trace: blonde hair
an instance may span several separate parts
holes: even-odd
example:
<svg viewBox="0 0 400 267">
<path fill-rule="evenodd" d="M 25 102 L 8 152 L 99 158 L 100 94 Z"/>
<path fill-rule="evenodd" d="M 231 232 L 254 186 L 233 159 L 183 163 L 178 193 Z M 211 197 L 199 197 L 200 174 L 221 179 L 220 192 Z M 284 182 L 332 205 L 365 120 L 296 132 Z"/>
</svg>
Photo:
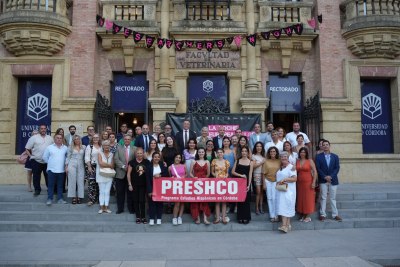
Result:
<svg viewBox="0 0 400 267">
<path fill-rule="evenodd" d="M 102 132 L 100 138 L 102 142 L 103 140 L 103 136 L 106 132 L 107 134 L 107 139 L 106 140 L 110 139 L 109 138 L 109 133 L 106 131 L 104 131 Z"/>
<path fill-rule="evenodd" d="M 32 131 L 32 132 L 31 136 L 35 135 L 39 133 L 39 131 L 36 130 Z"/>
<path fill-rule="evenodd" d="M 98 145 L 101 146 L 101 137 L 98 133 L 94 133 L 90 139 L 90 140 L 89 144 L 93 145 L 93 139 L 96 134 L 99 138 Z"/>
<path fill-rule="evenodd" d="M 69 151 L 72 152 L 75 148 L 75 139 L 78 138 L 80 142 L 79 147 L 81 149 L 83 149 L 82 140 L 81 142 L 81 137 L 79 135 L 75 135 L 72 140 L 72 143 L 70 144 Z"/>
</svg>

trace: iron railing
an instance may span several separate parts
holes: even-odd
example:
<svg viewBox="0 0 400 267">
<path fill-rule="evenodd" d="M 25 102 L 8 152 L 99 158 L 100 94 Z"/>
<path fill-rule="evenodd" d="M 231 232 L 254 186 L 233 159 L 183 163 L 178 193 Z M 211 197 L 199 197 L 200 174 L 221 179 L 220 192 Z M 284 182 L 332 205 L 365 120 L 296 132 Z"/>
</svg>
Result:
<svg viewBox="0 0 400 267">
<path fill-rule="evenodd" d="M 17 10 L 38 10 L 45 11 L 56 12 L 56 10 L 57 0 L 4 0 L 3 2 L 4 8 L 4 12 L 7 12 Z"/>
<path fill-rule="evenodd" d="M 104 96 L 101 95 L 97 89 L 96 103 L 95 106 L 95 131 L 97 132 L 100 130 L 104 130 L 107 125 L 111 125 L 112 112 L 109 104 L 109 100 Z"/>
<path fill-rule="evenodd" d="M 313 97 L 312 97 L 306 101 L 306 106 L 305 104 L 303 112 L 304 124 L 305 128 L 304 129 L 311 142 L 310 158 L 314 159 L 316 155 L 316 151 L 319 150 L 318 145 L 318 141 L 320 138 L 320 128 L 321 116 L 320 118 L 321 110 L 319 96 L 319 92 Z"/>
</svg>

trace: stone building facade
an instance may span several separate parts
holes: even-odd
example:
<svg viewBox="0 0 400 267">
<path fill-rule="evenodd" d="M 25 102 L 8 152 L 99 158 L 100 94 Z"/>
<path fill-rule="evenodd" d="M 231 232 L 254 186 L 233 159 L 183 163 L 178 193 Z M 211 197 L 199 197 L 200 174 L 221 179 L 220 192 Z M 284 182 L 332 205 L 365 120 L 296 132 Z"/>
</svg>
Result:
<svg viewBox="0 0 400 267">
<path fill-rule="evenodd" d="M 295 76 L 300 90 L 301 101 L 300 110 L 306 104 L 306 100 L 318 94 L 321 109 L 320 122 L 321 137 L 331 141 L 332 150 L 341 157 L 340 179 L 344 182 L 366 182 L 399 181 L 400 163 L 399 116 L 400 69 L 400 1 L 366 0 L 308 0 L 296 2 L 290 1 L 237 0 L 225 1 L 211 1 L 161 0 L 26 0 L 1 0 L 0 22 L 0 184 L 24 183 L 26 175 L 22 166 L 15 162 L 22 146 L 21 131 L 31 131 L 29 127 L 21 129 L 21 100 L 25 83 L 47 81 L 51 86 L 51 134 L 61 125 L 81 125 L 85 135 L 87 125 L 94 125 L 97 90 L 105 98 L 112 98 L 112 83 L 117 75 L 144 75 L 148 89 L 148 118 L 150 126 L 166 122 L 165 113 L 186 113 L 191 104 L 188 96 L 191 76 L 225 76 L 228 87 L 227 100 L 231 113 L 260 113 L 264 130 L 266 121 L 273 119 L 275 126 L 283 126 L 290 132 L 290 123 L 301 118 L 301 112 L 277 112 L 273 115 L 266 109 L 278 99 L 268 97 L 267 88 L 283 86 L 273 81 Z M 284 34 L 278 39 L 272 37 L 267 41 L 259 37 L 254 48 L 243 39 L 240 47 L 226 42 L 221 52 L 215 46 L 210 59 L 204 60 L 197 49 L 184 47 L 182 51 L 157 47 L 156 43 L 150 48 L 146 47 L 145 38 L 136 44 L 132 37 L 125 38 L 122 32 L 115 35 L 95 23 L 97 14 L 121 26 L 155 37 L 180 40 L 214 40 L 283 28 L 303 22 L 304 30 L 301 35 L 294 34 L 290 37 Z M 384 88 L 389 96 L 388 101 L 382 100 L 382 106 L 390 106 L 389 113 L 379 116 L 391 118 L 384 131 L 390 132 L 385 144 L 389 148 L 383 152 L 367 153 L 367 146 L 371 147 L 371 139 L 363 139 L 367 128 L 381 140 L 380 132 L 370 130 L 384 124 L 362 124 L 363 106 L 362 87 L 370 81 L 381 83 L 371 89 Z M 323 28 L 318 23 L 315 31 L 306 21 L 323 14 Z M 124 119 L 119 112 L 114 112 L 114 128 Z"/>
</svg>

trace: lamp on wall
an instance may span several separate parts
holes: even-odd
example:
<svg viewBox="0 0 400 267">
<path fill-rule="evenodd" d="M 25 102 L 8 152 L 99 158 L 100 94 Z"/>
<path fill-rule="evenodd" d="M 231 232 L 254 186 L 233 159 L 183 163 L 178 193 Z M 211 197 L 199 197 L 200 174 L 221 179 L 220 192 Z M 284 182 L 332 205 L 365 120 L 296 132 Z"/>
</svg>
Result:
<svg viewBox="0 0 400 267">
<path fill-rule="evenodd" d="M 133 124 L 137 125 L 135 124 L 137 124 L 137 119 L 135 117 L 133 120 Z"/>
<path fill-rule="evenodd" d="M 123 113 L 119 113 L 120 116 L 123 116 L 125 114 Z"/>
</svg>

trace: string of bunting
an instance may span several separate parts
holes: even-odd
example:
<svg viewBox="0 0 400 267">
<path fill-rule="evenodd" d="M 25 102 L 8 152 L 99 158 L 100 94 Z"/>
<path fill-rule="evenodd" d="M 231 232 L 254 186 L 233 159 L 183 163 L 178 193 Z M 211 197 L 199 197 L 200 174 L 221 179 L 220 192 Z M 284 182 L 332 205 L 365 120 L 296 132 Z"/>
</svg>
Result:
<svg viewBox="0 0 400 267">
<path fill-rule="evenodd" d="M 112 34 L 117 34 L 124 28 L 123 32 L 125 39 L 132 35 L 135 43 L 140 42 L 145 37 L 145 42 L 147 47 L 150 48 L 156 40 L 158 48 L 162 49 L 165 46 L 168 50 L 174 45 L 177 51 L 181 51 L 184 45 L 189 48 L 193 48 L 194 47 L 201 51 L 204 47 L 207 51 L 211 52 L 215 45 L 221 51 L 226 41 L 231 45 L 233 41 L 239 47 L 243 38 L 242 35 L 210 41 L 201 41 L 179 40 L 161 38 L 157 37 L 157 42 L 155 37 L 134 31 L 125 27 L 120 26 L 111 21 L 105 19 L 97 14 L 96 19 L 98 26 L 102 27 L 105 25 L 107 34 L 110 29 L 112 29 Z M 248 43 L 254 47 L 256 44 L 257 36 L 259 33 L 264 40 L 270 40 L 271 35 L 279 40 L 283 33 L 290 37 L 295 33 L 300 36 L 303 31 L 303 24 L 299 23 L 288 27 L 270 31 L 250 34 L 245 36 Z M 321 20 L 322 22 L 322 15 Z"/>
</svg>

